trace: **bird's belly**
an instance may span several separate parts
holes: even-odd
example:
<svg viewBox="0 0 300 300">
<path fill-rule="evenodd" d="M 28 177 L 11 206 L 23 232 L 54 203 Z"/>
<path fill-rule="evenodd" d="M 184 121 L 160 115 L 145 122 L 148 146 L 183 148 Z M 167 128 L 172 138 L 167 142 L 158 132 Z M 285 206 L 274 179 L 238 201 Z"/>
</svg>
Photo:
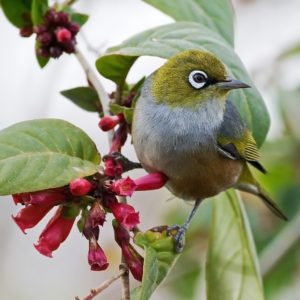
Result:
<svg viewBox="0 0 300 300">
<path fill-rule="evenodd" d="M 149 172 L 162 172 L 169 178 L 166 187 L 176 196 L 186 200 L 211 197 L 233 186 L 237 181 L 241 173 L 243 165 L 241 161 L 232 160 L 221 156 L 216 149 L 208 149 L 204 145 L 202 149 L 192 149 L 188 151 L 168 147 L 165 143 L 159 144 L 152 144 L 141 148 L 138 152 L 138 156 L 144 168 Z"/>
</svg>

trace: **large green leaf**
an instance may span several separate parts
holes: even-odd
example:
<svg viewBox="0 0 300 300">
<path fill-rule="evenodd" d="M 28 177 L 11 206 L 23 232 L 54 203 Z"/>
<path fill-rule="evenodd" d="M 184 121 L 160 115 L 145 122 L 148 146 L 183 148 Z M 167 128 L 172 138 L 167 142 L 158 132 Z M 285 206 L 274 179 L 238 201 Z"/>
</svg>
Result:
<svg viewBox="0 0 300 300">
<path fill-rule="evenodd" d="M 100 156 L 92 140 L 80 129 L 65 121 L 56 119 L 45 119 L 43 120 L 35 120 L 18 123 L 0 131 L 0 195 L 5 195 L 47 189 L 66 185 L 73 179 L 90 175 L 96 172 L 100 160 Z"/>
<path fill-rule="evenodd" d="M 249 76 L 245 68 L 231 46 L 217 33 L 203 25 L 190 22 L 179 22 L 177 23 L 157 27 L 136 35 L 116 47 L 108 49 L 108 53 L 98 59 L 96 65 L 99 72 L 104 76 L 112 80 L 118 84 L 122 85 L 129 70 L 137 57 L 145 55 L 150 56 L 158 56 L 163 58 L 167 58 L 181 51 L 193 48 L 204 49 L 212 52 L 220 58 L 225 64 L 233 76 L 251 85 L 251 89 L 236 90 L 232 92 L 231 100 L 235 105 L 253 133 L 258 144 L 261 145 L 265 138 L 268 130 L 270 121 L 269 116 L 262 98 Z"/>
<path fill-rule="evenodd" d="M 233 9 L 230 0 L 216 0 L 212 1 L 202 0 L 184 0 L 186 1 L 178 0 L 142 0 L 145 2 L 153 6 L 172 17 L 177 21 L 188 21 L 197 22 L 202 24 L 208 27 L 213 30 L 219 32 L 232 46 L 234 43 Z"/>
<path fill-rule="evenodd" d="M 148 231 L 144 233 L 141 232 L 137 233 L 134 239 L 134 242 L 145 250 L 145 257 L 144 261 L 143 272 L 142 285 L 132 291 L 131 298 L 133 300 L 148 300 L 154 291 L 167 275 L 175 263 L 179 255 L 174 252 L 174 242 L 173 237 L 167 236 L 166 231 L 160 232 Z"/>
<path fill-rule="evenodd" d="M 31 23 L 31 4 L 32 0 L 2 0 L 1 3 L 3 11 L 8 20 L 14 25 L 19 28 L 30 25 Z"/>
<path fill-rule="evenodd" d="M 254 244 L 249 227 L 248 221 L 242 204 L 235 191 L 229 191 L 213 199 L 214 203 L 206 265 L 207 297 L 208 300 L 235 300 L 239 299 L 246 300 L 264 300 L 262 284 L 257 265 L 257 259 Z"/>
</svg>

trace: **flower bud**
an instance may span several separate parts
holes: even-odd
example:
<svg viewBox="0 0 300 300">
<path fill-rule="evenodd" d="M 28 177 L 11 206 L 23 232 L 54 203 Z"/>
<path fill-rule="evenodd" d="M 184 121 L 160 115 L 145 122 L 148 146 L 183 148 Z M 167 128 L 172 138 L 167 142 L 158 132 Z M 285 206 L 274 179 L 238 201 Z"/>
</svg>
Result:
<svg viewBox="0 0 300 300">
<path fill-rule="evenodd" d="M 75 179 L 70 182 L 69 187 L 71 194 L 75 196 L 83 196 L 87 194 L 91 191 L 93 187 L 92 183 L 87 180 L 83 178 L 77 178 L 79 179 Z"/>
<path fill-rule="evenodd" d="M 99 201 L 95 201 L 95 202 L 92 208 L 91 209 L 88 219 L 90 219 L 92 227 L 100 226 L 104 226 L 103 225 L 105 221 L 105 216 L 106 214 L 104 210 Z"/>
<path fill-rule="evenodd" d="M 73 35 L 75 35 L 79 32 L 80 28 L 80 25 L 74 22 L 70 22 L 68 25 L 68 29 L 70 30 Z"/>
<path fill-rule="evenodd" d="M 18 212 L 16 216 L 12 216 L 13 219 L 18 226 L 23 232 L 23 233 L 27 233 L 24 231 L 33 227 L 39 223 L 43 218 L 53 207 L 52 205 L 42 205 L 36 206 L 29 204 Z"/>
<path fill-rule="evenodd" d="M 129 177 L 125 178 L 124 178 L 114 181 L 111 186 L 111 191 L 115 193 L 120 196 L 132 196 L 133 192 L 135 191 L 137 187 L 134 181 Z"/>
<path fill-rule="evenodd" d="M 97 242 L 95 238 L 91 238 L 89 241 L 89 247 L 88 258 L 88 262 L 91 267 L 91 270 L 96 271 L 106 270 L 109 265 L 106 256 L 104 252 Z"/>
<path fill-rule="evenodd" d="M 113 116 L 104 116 L 104 117 L 100 119 L 98 126 L 99 126 L 101 130 L 106 131 L 112 130 L 115 126 L 123 121 L 124 121 L 124 116 L 121 112 L 120 114 Z"/>
<path fill-rule="evenodd" d="M 33 31 L 33 30 L 32 26 L 26 26 L 20 29 L 20 35 L 23 37 L 30 37 L 32 35 Z"/>
<path fill-rule="evenodd" d="M 48 32 L 44 32 L 42 33 L 37 35 L 37 40 L 41 45 L 42 46 L 49 46 L 51 44 L 52 40 L 52 34 Z"/>
<path fill-rule="evenodd" d="M 72 34 L 68 29 L 61 27 L 63 28 L 58 28 L 55 33 L 57 41 L 61 43 L 65 43 L 69 42 L 72 38 Z"/>
<path fill-rule="evenodd" d="M 52 217 L 39 237 L 38 243 L 34 245 L 37 250 L 43 255 L 50 257 L 52 257 L 52 252 L 57 249 L 60 245 L 68 236 L 74 223 L 75 218 L 68 218 L 64 217 L 63 212 L 63 207 L 59 207 L 56 212 L 54 216 Z"/>
<path fill-rule="evenodd" d="M 142 256 L 135 250 L 131 244 L 123 244 L 121 248 L 122 250 L 122 254 L 127 265 L 134 278 L 139 281 L 142 281 L 143 273 L 143 266 L 144 260 Z"/>
<path fill-rule="evenodd" d="M 60 57 L 61 56 L 63 51 L 62 50 L 61 48 L 56 46 L 51 46 L 49 52 L 51 57 L 56 58 Z"/>
<path fill-rule="evenodd" d="M 131 205 L 123 203 L 113 202 L 108 205 L 117 221 L 127 229 L 131 230 L 135 226 L 140 223 L 139 217 L 139 213 L 135 211 L 135 210 Z"/>
</svg>

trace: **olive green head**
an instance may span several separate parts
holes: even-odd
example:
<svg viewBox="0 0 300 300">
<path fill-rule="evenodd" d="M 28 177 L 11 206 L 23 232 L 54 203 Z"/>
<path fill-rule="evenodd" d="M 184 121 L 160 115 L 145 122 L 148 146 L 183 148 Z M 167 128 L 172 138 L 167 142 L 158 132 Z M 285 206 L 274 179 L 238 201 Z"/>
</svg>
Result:
<svg viewBox="0 0 300 300">
<path fill-rule="evenodd" d="M 152 94 L 156 102 L 168 104 L 173 107 L 192 107 L 205 101 L 212 99 L 218 99 L 223 102 L 227 97 L 228 92 L 232 89 L 249 87 L 249 86 L 237 80 L 230 78 L 224 65 L 216 56 L 209 52 L 201 50 L 192 49 L 180 53 L 172 57 L 154 74 L 152 84 Z"/>
</svg>

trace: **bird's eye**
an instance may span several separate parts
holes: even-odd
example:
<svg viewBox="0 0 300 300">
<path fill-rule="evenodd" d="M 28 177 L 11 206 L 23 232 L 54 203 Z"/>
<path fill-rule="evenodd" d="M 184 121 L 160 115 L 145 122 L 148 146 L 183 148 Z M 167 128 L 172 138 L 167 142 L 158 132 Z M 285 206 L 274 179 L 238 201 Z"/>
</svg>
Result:
<svg viewBox="0 0 300 300">
<path fill-rule="evenodd" d="M 189 83 L 196 89 L 200 89 L 206 84 L 208 77 L 206 73 L 202 71 L 198 70 L 194 70 L 196 71 L 192 71 L 189 75 Z"/>
</svg>

